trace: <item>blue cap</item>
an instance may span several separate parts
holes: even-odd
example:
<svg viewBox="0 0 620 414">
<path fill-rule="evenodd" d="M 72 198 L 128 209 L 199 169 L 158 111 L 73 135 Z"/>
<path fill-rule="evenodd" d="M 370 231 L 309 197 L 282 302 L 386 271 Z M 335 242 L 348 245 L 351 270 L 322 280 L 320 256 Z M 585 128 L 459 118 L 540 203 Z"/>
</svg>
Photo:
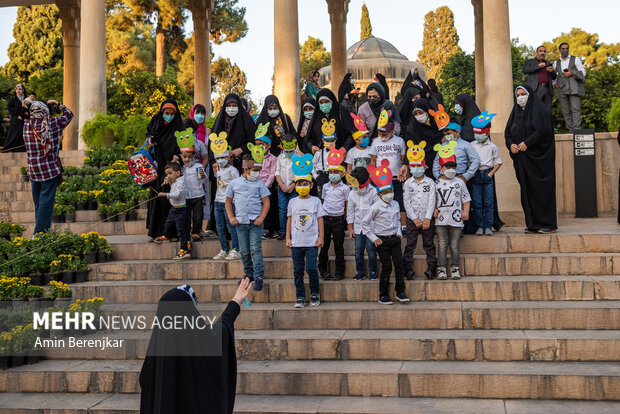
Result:
<svg viewBox="0 0 620 414">
<path fill-rule="evenodd" d="M 389 189 L 393 189 L 393 186 L 391 182 L 389 185 L 381 187 L 376 187 L 377 193 L 380 193 L 384 191 Z"/>
<path fill-rule="evenodd" d="M 255 138 L 256 141 L 262 141 L 268 144 L 271 144 L 272 142 L 270 138 L 265 135 Z"/>
<path fill-rule="evenodd" d="M 459 131 L 460 133 L 461 129 L 461 125 L 457 123 L 454 122 L 450 122 L 445 128 L 445 129 L 449 129 Z"/>
</svg>

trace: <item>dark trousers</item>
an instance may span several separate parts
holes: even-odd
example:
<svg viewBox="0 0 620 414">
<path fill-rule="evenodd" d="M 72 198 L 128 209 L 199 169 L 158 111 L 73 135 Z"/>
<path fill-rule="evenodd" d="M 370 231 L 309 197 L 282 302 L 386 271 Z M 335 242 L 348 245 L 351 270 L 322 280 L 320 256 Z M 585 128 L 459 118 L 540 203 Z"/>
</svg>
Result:
<svg viewBox="0 0 620 414">
<path fill-rule="evenodd" d="M 296 289 L 296 297 L 305 299 L 304 270 L 308 274 L 310 290 L 311 294 L 319 294 L 319 278 L 316 264 L 318 248 L 316 247 L 292 247 L 292 254 L 294 277 L 294 282 Z"/>
<path fill-rule="evenodd" d="M 180 249 L 191 251 L 190 240 L 190 223 L 188 217 L 188 211 L 187 207 L 172 207 L 169 211 L 168 216 L 164 225 L 164 235 L 168 237 L 176 231 L 180 241 Z"/>
<path fill-rule="evenodd" d="M 188 220 L 191 224 L 191 234 L 196 234 L 200 235 L 201 233 L 203 217 L 204 217 L 204 212 L 203 205 L 204 207 L 205 198 L 200 196 L 199 198 L 189 199 L 186 200 Z"/>
<path fill-rule="evenodd" d="M 421 228 L 417 228 L 415 224 L 411 219 L 407 218 L 407 226 L 405 234 L 406 238 L 406 244 L 404 252 L 404 259 L 407 265 L 407 268 L 411 268 L 413 264 L 413 258 L 414 252 L 417 246 L 418 235 L 421 234 L 422 236 L 423 247 L 426 254 L 426 259 L 428 267 L 435 269 L 437 265 L 436 249 L 434 244 L 435 228 L 434 220 L 431 220 L 429 229 L 425 230 Z"/>
<path fill-rule="evenodd" d="M 264 227 L 270 234 L 277 231 L 283 232 L 279 224 L 278 193 L 277 189 L 278 185 L 274 180 L 274 184 L 269 188 L 270 192 L 269 201 L 270 199 L 270 207 L 264 223 Z M 285 227 L 283 233 L 285 233 L 286 231 Z"/>
<path fill-rule="evenodd" d="M 55 177 L 46 181 L 31 181 L 31 185 L 33 200 L 35 208 L 35 226 L 34 233 L 47 232 L 51 226 L 56 192 L 59 178 Z"/>
<path fill-rule="evenodd" d="M 335 274 L 339 276 L 344 276 L 345 271 L 344 248 L 345 228 L 346 226 L 344 214 L 343 216 L 324 216 L 324 245 L 321 249 L 319 256 L 318 264 L 319 272 L 322 274 L 327 273 L 329 249 L 331 244 L 331 240 L 333 237 L 336 259 L 336 270 Z"/>
<path fill-rule="evenodd" d="M 393 236 L 378 236 L 382 243 L 377 248 L 381 265 L 379 292 L 379 296 L 388 296 L 389 281 L 392 270 L 392 263 L 394 263 L 395 271 L 395 290 L 397 294 L 404 292 L 405 288 L 404 278 L 406 266 L 401 249 L 401 238 L 395 235 Z"/>
</svg>

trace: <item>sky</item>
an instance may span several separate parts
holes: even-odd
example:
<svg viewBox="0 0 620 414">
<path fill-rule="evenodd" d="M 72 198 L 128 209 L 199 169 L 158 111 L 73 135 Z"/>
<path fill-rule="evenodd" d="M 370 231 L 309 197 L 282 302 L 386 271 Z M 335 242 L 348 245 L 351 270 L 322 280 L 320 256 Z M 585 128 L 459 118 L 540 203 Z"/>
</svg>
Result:
<svg viewBox="0 0 620 414">
<path fill-rule="evenodd" d="M 424 16 L 428 11 L 444 5 L 449 7 L 454 13 L 457 32 L 460 38 L 459 44 L 465 52 L 474 52 L 474 20 L 473 7 L 470 0 L 433 0 L 424 2 L 419 0 L 351 0 L 347 17 L 347 47 L 359 40 L 360 32 L 361 6 L 365 2 L 369 10 L 373 35 L 388 41 L 410 60 L 416 60 L 418 52 L 422 46 Z M 520 42 L 534 47 L 545 41 L 549 41 L 574 27 L 578 27 L 588 32 L 597 32 L 601 42 L 612 43 L 620 41 L 620 32 L 617 27 L 617 0 L 591 0 L 585 8 L 582 1 L 566 0 L 560 3 L 546 0 L 509 0 L 511 38 L 519 38 Z M 246 73 L 248 81 L 247 87 L 252 93 L 253 102 L 259 103 L 271 92 L 273 70 L 274 8 L 272 0 L 239 0 L 239 5 L 246 8 L 246 19 L 249 29 L 247 36 L 236 43 L 227 43 L 212 46 L 216 57 L 228 57 Z M 328 51 L 330 47 L 330 24 L 326 0 L 298 0 L 299 18 L 299 39 L 301 44 L 310 36 L 322 39 Z M 15 22 L 17 8 L 0 8 L 0 65 L 4 65 L 8 59 L 6 52 L 9 45 L 13 40 L 12 29 Z M 187 25 L 188 31 L 192 28 L 190 20 Z"/>
</svg>

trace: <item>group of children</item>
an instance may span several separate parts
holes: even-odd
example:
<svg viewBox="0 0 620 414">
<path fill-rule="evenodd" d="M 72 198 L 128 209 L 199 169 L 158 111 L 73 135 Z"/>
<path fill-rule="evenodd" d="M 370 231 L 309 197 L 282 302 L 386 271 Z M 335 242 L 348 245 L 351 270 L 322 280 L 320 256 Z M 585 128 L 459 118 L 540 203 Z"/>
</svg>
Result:
<svg viewBox="0 0 620 414">
<path fill-rule="evenodd" d="M 215 219 L 221 250 L 213 259 L 243 260 L 244 276 L 252 280 L 256 291 L 262 290 L 264 273 L 262 249 L 263 223 L 270 209 L 268 185 L 277 182 L 280 229 L 287 229 L 281 236 L 291 250 L 298 308 L 305 307 L 304 271 L 309 276 L 311 307 L 320 305 L 319 276 L 325 280 L 342 280 L 345 274 L 344 242 L 346 232 L 355 243 L 356 281 L 366 278 L 365 251 L 368 257 L 368 280 L 379 280 L 379 303 L 392 304 L 389 293 L 389 280 L 394 266 L 396 299 L 401 302 L 410 301 L 405 292 L 405 279 L 413 280 L 413 254 L 420 234 L 426 254 L 427 268 L 424 274 L 427 279 L 460 279 L 459 258 L 461 231 L 469 217 L 472 195 L 475 213 L 472 218 L 478 228 L 477 235 L 490 235 L 493 212 L 493 188 L 489 180 L 501 165 L 497 146 L 488 140 L 490 116 L 486 113 L 472 120 L 476 141 L 470 148 L 460 148 L 459 124 L 451 122 L 444 126 L 444 142 L 434 146 L 438 170 L 433 181 L 425 161 L 425 142 L 407 142 L 395 135 L 390 113 L 383 110 L 377 122 L 378 137 L 372 140 L 361 118 L 355 120 L 354 149 L 337 148 L 333 125 L 326 121 L 323 126 L 323 148 L 313 155 L 300 153 L 295 135 L 287 134 L 281 138 L 281 153 L 276 157 L 270 153 L 271 140 L 265 134 L 266 126 L 258 125 L 254 144 L 248 143 L 249 154 L 242 155 L 242 176 L 232 165 L 225 133 L 211 134 L 209 141 L 215 160 L 214 172 L 217 180 L 217 189 L 214 203 Z M 204 169 L 194 167 L 195 157 L 191 147 L 183 146 L 180 151 L 183 165 L 171 163 L 166 166 L 167 181 L 172 185 L 170 192 L 159 194 L 169 198 L 172 207 L 166 226 L 176 225 L 181 243 L 178 259 L 190 257 L 190 217 L 194 211 L 191 200 L 205 196 L 200 188 L 205 179 Z M 457 172 L 467 170 L 473 163 L 460 153 L 467 153 L 473 148 L 478 167 L 473 178 Z M 329 250 L 333 240 L 336 264 L 332 275 L 328 268 Z M 398 177 L 403 164 L 407 164 L 411 176 L 403 184 Z M 403 231 L 406 238 L 404 255 L 401 242 Z M 377 254 L 381 265 L 381 272 L 377 278 Z M 229 249 L 226 231 L 230 234 L 233 249 Z M 451 264 L 447 267 L 447 249 L 450 248 Z M 435 234 L 438 239 L 438 253 L 434 243 Z M 470 177 L 471 197 L 466 183 Z"/>
</svg>

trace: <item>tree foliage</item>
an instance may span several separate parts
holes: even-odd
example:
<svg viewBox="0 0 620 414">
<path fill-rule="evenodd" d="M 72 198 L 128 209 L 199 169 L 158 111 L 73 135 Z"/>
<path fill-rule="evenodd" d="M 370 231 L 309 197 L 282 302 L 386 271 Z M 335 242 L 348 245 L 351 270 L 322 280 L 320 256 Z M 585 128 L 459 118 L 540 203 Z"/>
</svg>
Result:
<svg viewBox="0 0 620 414">
<path fill-rule="evenodd" d="M 14 95 L 15 91 L 15 87 L 18 82 L 12 75 L 7 75 L 0 72 L 0 120 L 8 117 L 9 115 L 7 105 L 10 98 Z"/>
<path fill-rule="evenodd" d="M 22 6 L 18 8 L 16 21 L 13 28 L 14 42 L 10 44 L 7 53 L 9 61 L 5 66 L 5 72 L 15 76 L 18 80 L 26 82 L 32 74 L 45 69 L 62 66 L 63 50 L 62 29 L 58 9 L 55 5 L 36 5 L 34 6 Z"/>
<path fill-rule="evenodd" d="M 305 86 L 305 81 L 310 73 L 323 67 L 331 64 L 331 53 L 326 50 L 323 41 L 313 37 L 309 36 L 302 46 L 301 44 L 299 53 L 300 59 L 300 87 L 302 90 Z"/>
<path fill-rule="evenodd" d="M 217 0 L 212 15 L 210 33 L 210 39 L 216 44 L 220 44 L 224 42 L 235 42 L 246 36 L 248 30 L 248 26 L 245 17 L 246 7 L 237 7 L 238 0 Z"/>
<path fill-rule="evenodd" d="M 474 54 L 470 54 L 460 51 L 451 56 L 443 66 L 440 76 L 439 88 L 444 97 L 445 107 L 450 108 L 456 96 L 461 93 L 467 93 L 475 98 L 475 59 Z"/>
<path fill-rule="evenodd" d="M 423 40 L 422 48 L 418 54 L 418 60 L 425 66 L 427 74 L 429 78 L 438 78 L 444 65 L 452 55 L 461 51 L 458 45 L 459 39 L 454 23 L 454 15 L 448 6 L 442 6 L 433 11 L 429 11 L 425 16 Z"/>
<path fill-rule="evenodd" d="M 362 12 L 360 26 L 361 24 L 361 31 L 360 40 L 363 40 L 372 37 L 372 26 L 370 20 L 368 9 L 365 3 L 362 6 Z"/>
<path fill-rule="evenodd" d="M 36 92 L 37 99 L 45 101 L 52 99 L 62 103 L 63 93 L 63 68 L 51 68 L 38 72 L 30 77 L 27 87 L 28 93 L 32 92 Z M 70 109 L 75 110 L 78 108 L 71 108 Z"/>
<path fill-rule="evenodd" d="M 598 68 L 606 63 L 613 63 L 618 62 L 620 51 L 620 43 L 607 44 L 599 42 L 599 37 L 597 33 L 589 33 L 579 28 L 572 28 L 569 33 L 563 33 L 549 42 L 543 43 L 547 50 L 547 60 L 554 61 L 559 57 L 559 45 L 564 42 L 569 43 L 570 54 L 581 58 L 585 66 Z"/>
<path fill-rule="evenodd" d="M 618 97 L 618 91 L 620 91 L 620 63 L 613 64 L 604 64 L 599 68 L 587 68 L 585 82 L 585 96 L 581 101 L 582 123 L 582 128 L 593 128 L 597 131 L 609 131 L 608 114 L 611 110 L 614 99 Z M 562 129 L 566 127 L 561 116 L 561 122 L 557 123 Z M 559 108 L 559 102 L 555 106 Z"/>
<path fill-rule="evenodd" d="M 215 96 L 212 100 L 213 108 L 213 113 L 218 113 L 222 106 L 226 94 L 231 93 L 235 93 L 242 97 L 247 97 L 251 92 L 246 89 L 247 79 L 245 73 L 241 70 L 237 64 L 231 62 L 229 58 L 219 58 L 211 63 L 211 79 L 212 91 Z"/>
</svg>

